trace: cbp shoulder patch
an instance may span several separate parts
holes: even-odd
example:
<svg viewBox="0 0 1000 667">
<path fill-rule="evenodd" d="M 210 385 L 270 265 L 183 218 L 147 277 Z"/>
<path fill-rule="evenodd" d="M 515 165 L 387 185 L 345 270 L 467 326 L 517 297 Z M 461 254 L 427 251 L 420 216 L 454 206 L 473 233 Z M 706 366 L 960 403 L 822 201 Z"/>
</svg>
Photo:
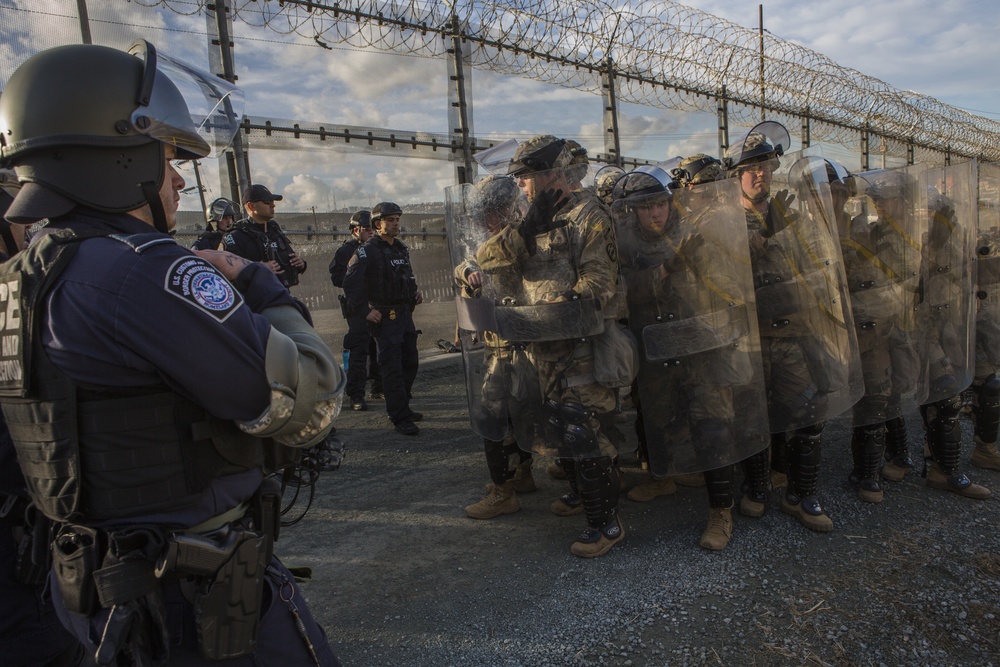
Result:
<svg viewBox="0 0 1000 667">
<path fill-rule="evenodd" d="M 183 257 L 175 261 L 167 272 L 164 284 L 165 291 L 196 307 L 222 323 L 243 304 L 243 297 L 227 280 L 205 261 L 196 257 Z"/>
</svg>

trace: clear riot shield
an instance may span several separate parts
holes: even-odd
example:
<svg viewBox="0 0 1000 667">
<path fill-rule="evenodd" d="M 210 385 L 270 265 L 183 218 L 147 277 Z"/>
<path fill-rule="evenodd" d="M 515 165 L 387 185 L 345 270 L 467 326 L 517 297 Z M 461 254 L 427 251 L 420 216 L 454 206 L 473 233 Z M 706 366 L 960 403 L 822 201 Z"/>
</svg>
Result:
<svg viewBox="0 0 1000 667">
<path fill-rule="evenodd" d="M 921 312 L 917 307 L 920 300 L 922 249 L 926 217 L 918 215 L 920 175 L 927 169 L 923 164 L 904 168 L 865 172 L 835 184 L 834 188 L 842 188 L 835 200 L 844 204 L 835 211 L 864 376 L 865 394 L 853 409 L 854 426 L 874 424 L 902 416 L 907 401 L 915 396 L 921 367 L 919 343 Z"/>
<path fill-rule="evenodd" d="M 975 329 L 976 361 L 975 378 L 985 378 L 994 373 L 1000 372 L 1000 167 L 983 162 L 979 167 L 978 228 L 976 246 L 976 322 Z"/>
<path fill-rule="evenodd" d="M 958 395 L 972 383 L 974 366 L 974 293 L 973 258 L 975 254 L 977 212 L 978 164 L 974 160 L 960 164 L 928 169 L 922 173 L 919 188 L 925 196 L 917 213 L 926 217 L 927 223 L 922 255 L 922 300 L 919 307 L 924 313 L 928 326 L 922 328 L 921 344 L 926 351 L 924 371 L 921 375 L 917 391 L 917 401 L 922 405 Z"/>
<path fill-rule="evenodd" d="M 770 235 L 754 231 L 750 236 L 758 316 L 768 385 L 771 432 L 784 432 L 810 426 L 837 415 L 854 405 L 864 393 L 857 338 L 850 306 L 825 159 L 800 152 L 781 156 L 779 168 L 772 175 L 767 225 Z"/>
<path fill-rule="evenodd" d="M 449 252 L 454 270 L 454 285 L 465 374 L 471 428 L 478 435 L 489 440 L 503 440 L 512 426 L 518 445 L 531 452 L 536 420 L 531 415 L 542 407 L 539 386 L 532 365 L 521 349 L 515 349 L 497 333 L 495 303 L 509 297 L 509 290 L 518 288 L 513 278 L 504 283 L 502 275 L 484 272 L 478 264 L 477 254 L 489 241 L 520 216 L 523 206 L 522 196 L 511 178 L 489 176 L 477 185 L 456 185 L 446 189 L 446 224 Z"/>
<path fill-rule="evenodd" d="M 682 208 L 662 192 L 651 195 L 632 195 L 615 202 L 614 210 L 620 265 L 627 287 L 630 326 L 639 343 L 641 361 L 637 384 L 650 471 L 656 476 L 712 470 L 735 463 L 765 448 L 769 442 L 768 418 L 744 215 L 739 184 L 733 179 L 675 192 L 672 198 L 685 200 Z"/>
</svg>

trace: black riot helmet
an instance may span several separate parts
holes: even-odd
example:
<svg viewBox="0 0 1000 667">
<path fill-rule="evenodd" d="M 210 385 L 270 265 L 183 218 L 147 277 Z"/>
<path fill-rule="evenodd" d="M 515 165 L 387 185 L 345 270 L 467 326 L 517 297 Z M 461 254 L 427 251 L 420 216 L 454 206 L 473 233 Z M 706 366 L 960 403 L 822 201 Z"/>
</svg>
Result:
<svg viewBox="0 0 1000 667">
<path fill-rule="evenodd" d="M 790 136 L 786 128 L 780 123 L 773 121 L 765 121 L 755 126 L 743 137 L 728 148 L 722 162 L 730 176 L 734 176 L 738 167 L 748 165 L 753 163 L 773 160 L 774 167 L 777 167 L 778 158 L 786 152 L 790 146 Z"/>
<path fill-rule="evenodd" d="M 0 102 L 0 163 L 14 168 L 23 187 L 7 215 L 14 222 L 26 223 L 65 214 L 78 204 L 110 213 L 128 212 L 149 203 L 157 228 L 165 232 L 166 224 L 158 192 L 165 176 L 165 145 L 174 145 L 179 159 L 194 159 L 208 156 L 231 142 L 242 116 L 242 93 L 226 81 L 157 53 L 151 44 L 139 39 L 128 53 L 98 45 L 70 45 L 47 50 L 32 56 L 11 75 Z"/>
<path fill-rule="evenodd" d="M 218 198 L 209 205 L 207 213 L 207 221 L 216 225 L 225 217 L 229 216 L 235 218 L 235 210 L 231 201 L 225 198 Z"/>
<path fill-rule="evenodd" d="M 656 165 L 644 165 L 631 172 L 620 176 L 614 186 L 612 197 L 614 202 L 632 203 L 652 197 L 670 197 L 678 185 L 671 175 Z"/>
<path fill-rule="evenodd" d="M 370 214 L 371 223 L 376 223 L 384 217 L 394 215 L 402 215 L 403 212 L 400 206 L 392 202 L 380 202 L 373 207 Z"/>
<path fill-rule="evenodd" d="M 370 212 L 366 210 L 359 210 L 353 214 L 349 222 L 349 227 L 351 231 L 360 228 L 370 228 L 372 224 L 372 217 Z"/>
</svg>

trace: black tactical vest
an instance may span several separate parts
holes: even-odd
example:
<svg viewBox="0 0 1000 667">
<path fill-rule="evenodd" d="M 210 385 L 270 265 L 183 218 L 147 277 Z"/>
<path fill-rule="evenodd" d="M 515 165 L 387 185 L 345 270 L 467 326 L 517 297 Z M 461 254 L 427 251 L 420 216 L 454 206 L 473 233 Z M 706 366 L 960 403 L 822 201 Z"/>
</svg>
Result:
<svg viewBox="0 0 1000 667">
<path fill-rule="evenodd" d="M 276 460 L 289 449 L 243 433 L 232 422 L 215 418 L 199 406 L 162 385 L 142 388 L 119 388 L 78 385 L 50 362 L 41 342 L 45 296 L 85 239 L 101 235 L 56 229 L 0 267 L 0 400 L 32 501 L 52 520 L 93 522 L 183 510 L 195 506 L 211 481 L 221 475 L 262 467 L 267 471 L 286 462 Z M 110 236 L 141 252 L 154 245 L 174 242 L 158 234 Z"/>
</svg>

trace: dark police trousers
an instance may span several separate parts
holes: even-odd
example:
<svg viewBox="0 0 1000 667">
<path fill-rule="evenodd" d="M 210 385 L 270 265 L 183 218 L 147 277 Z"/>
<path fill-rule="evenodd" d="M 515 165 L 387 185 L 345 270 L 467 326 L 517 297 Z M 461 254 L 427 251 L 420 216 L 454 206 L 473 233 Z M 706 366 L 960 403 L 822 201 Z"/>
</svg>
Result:
<svg viewBox="0 0 1000 667">
<path fill-rule="evenodd" d="M 388 415 L 394 424 L 410 417 L 409 399 L 418 368 L 417 335 L 409 305 L 376 307 L 382 314 L 381 324 L 370 326 L 371 334 L 376 337 L 378 348 L 378 360 Z"/>
<path fill-rule="evenodd" d="M 349 329 L 343 340 L 344 349 L 348 350 L 350 355 L 348 364 L 345 394 L 355 402 L 365 397 L 366 382 L 370 378 L 373 383 L 373 389 L 377 390 L 382 386 L 381 373 L 377 357 L 377 343 L 370 333 L 367 321 L 363 315 L 352 315 L 347 317 Z"/>
</svg>

